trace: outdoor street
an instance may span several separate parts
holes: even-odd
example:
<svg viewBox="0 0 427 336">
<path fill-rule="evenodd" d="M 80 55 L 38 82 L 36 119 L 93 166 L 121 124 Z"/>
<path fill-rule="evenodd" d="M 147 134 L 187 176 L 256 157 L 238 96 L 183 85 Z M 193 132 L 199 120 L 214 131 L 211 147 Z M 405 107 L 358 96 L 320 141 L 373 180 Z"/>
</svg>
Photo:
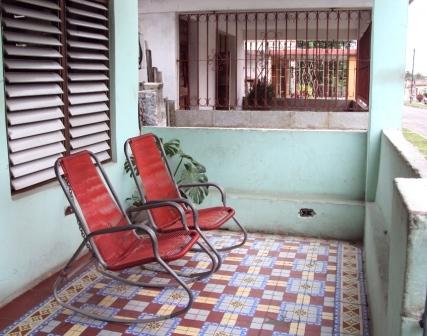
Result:
<svg viewBox="0 0 427 336">
<path fill-rule="evenodd" d="M 404 106 L 403 115 L 403 128 L 407 128 L 424 136 L 427 137 L 427 109 L 417 108 L 412 107 L 408 106 Z"/>
</svg>

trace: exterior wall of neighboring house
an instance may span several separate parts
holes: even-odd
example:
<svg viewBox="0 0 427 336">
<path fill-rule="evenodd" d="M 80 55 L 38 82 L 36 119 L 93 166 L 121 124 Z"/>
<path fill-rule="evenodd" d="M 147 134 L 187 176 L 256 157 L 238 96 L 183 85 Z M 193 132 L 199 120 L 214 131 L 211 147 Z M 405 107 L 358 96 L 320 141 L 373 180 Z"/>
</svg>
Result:
<svg viewBox="0 0 427 336">
<path fill-rule="evenodd" d="M 2 50 L 0 41 L 0 116 L 0 198 L 0 235 L 1 239 L 0 250 L 0 306 L 34 285 L 51 273 L 55 271 L 66 262 L 82 240 L 74 216 L 63 217 L 67 202 L 59 184 L 55 182 L 25 193 L 12 196 L 9 187 L 10 183 L 6 126 Z M 111 4 L 113 9 L 111 18 L 112 26 L 111 63 L 111 90 L 112 132 L 114 161 L 106 165 L 106 170 L 122 200 L 129 196 L 131 181 L 123 172 L 124 156 L 122 146 L 126 139 L 138 133 L 137 112 L 138 79 L 136 71 L 137 67 L 138 51 L 136 40 L 138 23 L 136 0 L 116 1 Z"/>
<path fill-rule="evenodd" d="M 169 0 L 160 2 L 146 0 L 139 0 L 139 10 L 140 28 L 144 35 L 148 47 L 152 52 L 153 66 L 157 67 L 163 74 L 164 88 L 164 96 L 179 103 L 179 75 L 179 65 L 177 61 L 179 57 L 179 13 L 188 12 L 238 10 L 242 11 L 253 10 L 297 9 L 368 8 L 372 8 L 372 1 L 368 0 L 338 0 L 325 2 L 316 0 L 304 1 L 289 0 L 285 1 L 272 0 L 260 2 L 255 0 L 245 1 L 197 1 L 189 0 L 177 2 Z M 231 65 L 230 71 L 235 74 L 236 82 L 232 81 L 230 85 L 230 101 L 242 105 L 242 99 L 245 93 L 244 82 L 244 73 L 238 70 L 244 67 L 244 60 L 243 33 L 237 33 L 237 42 L 235 38 L 236 32 L 229 34 L 230 52 L 237 57 L 237 66 Z M 198 75 L 194 69 L 195 64 L 188 64 L 190 71 L 190 85 L 189 89 L 193 94 L 196 90 L 195 77 L 199 76 L 198 86 L 199 92 L 203 93 L 203 99 L 215 97 L 215 66 L 200 66 Z M 196 59 L 195 55 L 197 52 L 202 64 L 207 57 L 206 51 L 212 49 L 213 45 L 207 45 L 215 42 L 215 23 L 211 22 L 208 26 L 200 25 L 199 35 L 207 37 L 199 39 L 198 51 L 196 45 L 194 31 L 190 26 L 195 24 L 190 22 L 189 50 L 189 59 Z M 213 107 L 197 106 L 193 102 L 191 107 L 204 109 Z M 235 30 L 230 23 L 229 31 Z M 221 29 L 226 30 L 225 25 Z"/>
<path fill-rule="evenodd" d="M 412 86 L 411 80 L 407 80 L 405 84 L 405 100 L 410 100 L 411 93 L 411 89 L 412 89 L 413 99 L 415 100 L 417 95 L 419 94 L 423 94 L 427 93 L 427 80 L 415 80 L 415 82 Z"/>
</svg>

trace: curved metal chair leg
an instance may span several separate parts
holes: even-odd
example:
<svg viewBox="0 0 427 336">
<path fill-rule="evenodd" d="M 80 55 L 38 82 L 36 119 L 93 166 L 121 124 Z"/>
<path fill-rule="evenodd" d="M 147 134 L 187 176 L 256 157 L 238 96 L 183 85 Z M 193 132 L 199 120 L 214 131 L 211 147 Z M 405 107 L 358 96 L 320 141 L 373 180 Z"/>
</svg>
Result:
<svg viewBox="0 0 427 336">
<path fill-rule="evenodd" d="M 200 243 L 198 242 L 197 241 L 197 245 L 201 246 L 199 250 L 205 252 L 210 258 L 212 262 L 212 265 L 210 270 L 201 272 L 198 272 L 190 274 L 185 274 L 181 272 L 178 270 L 174 270 L 174 271 L 178 276 L 183 277 L 190 278 L 192 279 L 188 281 L 184 280 L 183 281 L 188 284 L 194 283 L 196 281 L 202 280 L 208 277 L 214 273 L 219 267 L 218 268 L 218 263 L 213 254 L 205 247 Z M 167 272 L 160 270 L 156 268 L 147 267 L 147 265 L 140 266 L 144 269 L 157 272 L 167 273 Z M 173 286 L 168 285 L 172 288 Z"/>
<path fill-rule="evenodd" d="M 216 249 L 221 252 L 226 251 L 228 251 L 242 246 L 246 243 L 248 235 L 247 231 L 246 230 L 237 220 L 234 216 L 232 218 L 240 229 L 243 234 L 243 238 L 242 241 L 234 245 L 228 246 L 221 248 Z"/>
<path fill-rule="evenodd" d="M 67 273 L 63 271 L 60 275 L 55 282 L 53 292 L 54 292 L 54 296 L 58 303 L 63 307 L 90 318 L 107 322 L 124 323 L 128 324 L 139 323 L 143 323 L 156 322 L 172 318 L 183 313 L 187 312 L 190 308 L 194 300 L 193 294 L 189 288 L 176 274 L 162 259 L 158 258 L 157 260 L 174 279 L 187 293 L 189 299 L 187 305 L 183 308 L 176 311 L 170 314 L 159 316 L 151 317 L 147 318 L 137 319 L 114 317 L 105 316 L 91 312 L 85 310 L 71 305 L 66 302 L 62 301 L 58 292 L 60 287 L 64 286 L 64 282 L 67 278 Z M 118 278 L 116 279 L 122 281 L 122 279 Z"/>
<path fill-rule="evenodd" d="M 217 260 L 217 262 L 215 268 L 214 267 L 213 272 L 216 272 L 220 268 L 222 264 L 222 260 L 221 256 L 217 250 L 213 246 L 205 236 L 202 232 L 199 227 L 195 227 L 196 230 L 209 248 L 213 253 L 215 256 Z M 198 244 L 211 258 L 214 261 L 213 256 L 204 245 L 198 242 Z M 201 251 L 200 249 L 199 252 Z"/>
<path fill-rule="evenodd" d="M 99 268 L 97 268 L 98 271 L 105 276 L 122 282 L 127 284 L 131 286 L 143 287 L 152 288 L 176 288 L 176 283 L 166 284 L 155 284 L 137 281 L 133 281 L 125 278 L 106 270 Z M 197 279 L 186 280 L 182 279 L 183 282 L 187 284 L 191 284 L 197 280 Z M 168 272 L 160 270 L 157 269 L 156 271 L 164 273 L 169 274 Z M 180 276 L 176 271 L 174 272 L 179 276 Z M 149 270 L 155 270 L 153 269 L 146 269 Z"/>
<path fill-rule="evenodd" d="M 243 237 L 242 241 L 234 245 L 222 247 L 223 248 L 216 248 L 216 251 L 221 252 L 229 251 L 242 246 L 246 243 L 248 235 L 247 231 L 246 230 L 237 220 L 234 216 L 232 218 L 235 222 L 239 228 L 242 233 L 243 233 Z M 200 252 L 201 250 L 197 248 L 192 248 L 191 251 Z"/>
</svg>

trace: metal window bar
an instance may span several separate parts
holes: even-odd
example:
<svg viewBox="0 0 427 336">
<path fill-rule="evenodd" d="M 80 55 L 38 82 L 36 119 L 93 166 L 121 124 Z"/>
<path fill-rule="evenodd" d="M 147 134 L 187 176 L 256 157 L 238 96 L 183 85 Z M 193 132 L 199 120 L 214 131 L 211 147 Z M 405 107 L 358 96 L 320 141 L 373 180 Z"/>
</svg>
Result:
<svg viewBox="0 0 427 336">
<path fill-rule="evenodd" d="M 180 69 L 180 92 L 187 96 L 180 100 L 180 109 L 241 109 L 245 110 L 258 109 L 336 111 L 366 111 L 367 102 L 364 96 L 364 104 L 359 104 L 360 83 L 364 83 L 365 92 L 370 58 L 369 51 L 361 50 L 368 43 L 359 44 L 362 37 L 366 40 L 371 21 L 371 10 L 335 9 L 333 10 L 248 12 L 223 12 L 185 13 L 180 15 L 180 20 L 187 21 L 186 44 L 180 41 L 180 48 L 185 48 L 185 52 L 181 52 L 178 61 Z M 361 72 L 360 63 L 366 69 Z"/>
</svg>

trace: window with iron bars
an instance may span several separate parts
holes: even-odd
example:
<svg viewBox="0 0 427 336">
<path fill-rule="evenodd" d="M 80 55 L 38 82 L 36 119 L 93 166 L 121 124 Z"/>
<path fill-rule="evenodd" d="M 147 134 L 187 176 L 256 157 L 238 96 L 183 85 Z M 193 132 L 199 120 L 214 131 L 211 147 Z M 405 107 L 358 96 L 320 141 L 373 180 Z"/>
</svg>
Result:
<svg viewBox="0 0 427 336">
<path fill-rule="evenodd" d="M 180 109 L 227 109 L 260 110 L 266 109 L 287 110 L 342 111 L 365 111 L 369 103 L 371 12 L 367 10 L 336 9 L 335 10 L 256 12 L 202 13 L 191 13 L 179 15 L 179 103 Z"/>
</svg>

